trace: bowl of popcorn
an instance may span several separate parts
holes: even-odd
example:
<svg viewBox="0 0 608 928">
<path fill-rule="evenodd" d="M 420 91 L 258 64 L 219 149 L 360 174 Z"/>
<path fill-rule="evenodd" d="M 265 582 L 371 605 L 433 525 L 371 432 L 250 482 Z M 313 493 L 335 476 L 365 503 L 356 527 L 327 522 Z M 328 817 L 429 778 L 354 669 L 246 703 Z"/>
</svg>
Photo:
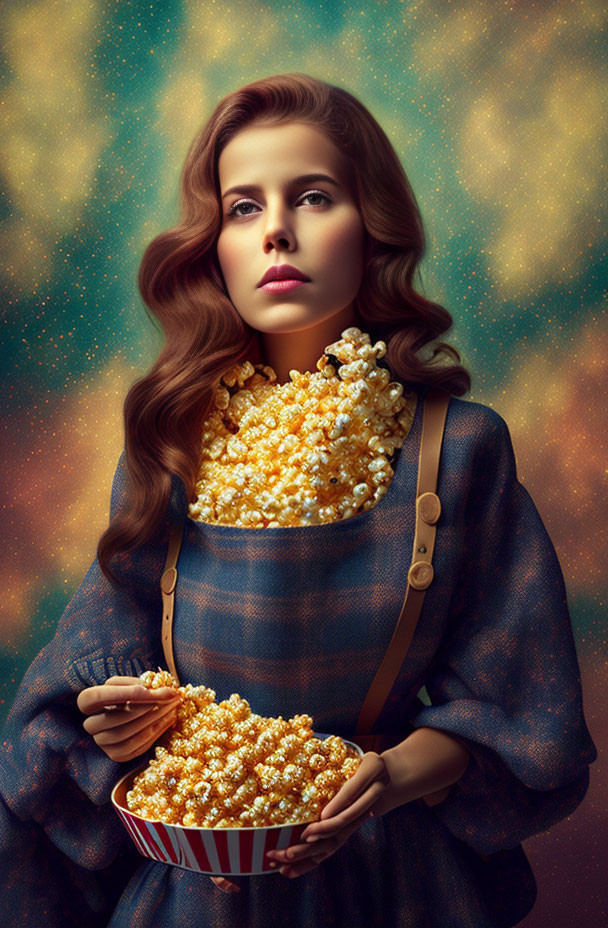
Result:
<svg viewBox="0 0 608 928">
<path fill-rule="evenodd" d="M 217 704 L 215 691 L 205 686 L 178 686 L 169 671 L 145 672 L 139 681 L 151 690 L 170 686 L 181 696 L 175 724 L 163 734 L 154 747 L 154 756 L 122 777 L 112 790 L 111 801 L 138 851 L 147 858 L 192 871 L 213 875 L 256 875 L 278 872 L 269 866 L 268 851 L 292 846 L 310 822 L 319 820 L 321 811 L 359 767 L 363 753 L 359 746 L 336 735 L 314 732 L 310 715 L 297 715 L 289 719 L 265 717 L 252 713 L 248 702 L 237 694 Z"/>
</svg>

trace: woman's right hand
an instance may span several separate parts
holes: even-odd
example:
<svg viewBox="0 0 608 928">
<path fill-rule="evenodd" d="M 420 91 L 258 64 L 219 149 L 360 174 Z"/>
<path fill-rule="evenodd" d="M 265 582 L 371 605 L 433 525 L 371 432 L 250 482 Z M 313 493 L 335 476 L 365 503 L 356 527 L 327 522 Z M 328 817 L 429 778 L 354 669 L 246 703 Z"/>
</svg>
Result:
<svg viewBox="0 0 608 928">
<path fill-rule="evenodd" d="M 104 684 L 89 687 L 81 691 L 77 699 L 77 708 L 88 717 L 82 725 L 111 760 L 118 762 L 127 762 L 144 753 L 176 720 L 176 710 L 181 698 L 171 687 L 164 687 L 157 690 L 150 690 L 142 685 L 137 677 L 116 676 L 108 678 Z M 129 712 L 121 706 L 128 701 L 130 705 Z M 118 707 L 110 710 L 103 708 L 114 705 Z"/>
<path fill-rule="evenodd" d="M 92 734 L 95 741 L 111 760 L 121 762 L 128 761 L 144 753 L 165 730 L 175 721 L 176 708 L 181 698 L 169 687 L 151 691 L 144 687 L 137 677 L 115 676 L 108 679 L 105 683 L 82 690 L 77 699 L 77 707 L 88 717 L 82 725 L 88 733 Z M 240 887 L 223 877 L 210 877 L 215 885 L 224 892 L 240 891 Z M 107 710 L 103 707 L 122 704 L 128 701 L 132 707 L 129 711 L 119 708 Z"/>
</svg>

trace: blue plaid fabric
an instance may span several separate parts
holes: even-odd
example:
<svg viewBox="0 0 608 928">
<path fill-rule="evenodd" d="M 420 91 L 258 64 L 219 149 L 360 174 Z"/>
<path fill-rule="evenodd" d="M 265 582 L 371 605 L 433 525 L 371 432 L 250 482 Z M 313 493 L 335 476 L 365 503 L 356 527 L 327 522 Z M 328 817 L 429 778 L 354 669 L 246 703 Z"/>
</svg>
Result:
<svg viewBox="0 0 608 928">
<path fill-rule="evenodd" d="M 95 560 L 58 623 L 56 635 L 25 673 L 2 734 L 0 797 L 0 907 L 4 925 L 79 926 L 197 928 L 373 926 L 385 928 L 506 928 L 521 921 L 534 904 L 537 885 L 520 842 L 570 815 L 584 798 L 597 752 L 584 720 L 579 670 L 561 570 L 552 544 L 531 497 L 518 480 L 510 435 L 505 420 L 488 406 L 452 397 L 448 410 L 437 489 L 442 505 L 433 560 L 435 572 L 412 644 L 375 727 L 394 743 L 420 726 L 439 728 L 459 739 L 472 754 L 466 773 L 439 805 L 411 802 L 365 824 L 333 855 L 309 873 L 290 880 L 278 874 L 234 878 L 242 892 L 226 895 L 208 877 L 139 858 L 108 800 L 115 781 L 144 758 L 122 765 L 110 761 L 84 730 L 75 699 L 81 690 L 119 672 L 131 675 L 162 666 L 160 580 L 172 520 L 187 519 L 178 568 L 173 643 L 179 682 L 211 685 L 220 701 L 235 691 L 248 700 L 254 712 L 287 718 L 303 711 L 313 716 L 315 731 L 352 735 L 366 694 L 389 643 L 404 599 L 413 546 L 417 471 L 424 391 L 421 387 L 414 423 L 396 461 L 390 490 L 375 508 L 337 524 L 258 530 L 193 522 L 187 516 L 186 492 L 177 477 L 164 523 L 155 541 L 121 558 L 120 571 L 130 582 L 129 592 L 110 587 Z M 125 493 L 124 454 L 119 460 L 112 491 L 111 516 L 118 510 Z M 416 697 L 424 683 L 431 705 Z"/>
</svg>

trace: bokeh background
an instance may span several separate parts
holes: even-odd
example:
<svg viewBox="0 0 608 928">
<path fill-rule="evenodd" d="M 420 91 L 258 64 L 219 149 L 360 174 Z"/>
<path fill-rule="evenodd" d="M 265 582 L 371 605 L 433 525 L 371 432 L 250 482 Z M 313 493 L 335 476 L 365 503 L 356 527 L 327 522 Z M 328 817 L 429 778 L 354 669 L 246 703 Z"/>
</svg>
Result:
<svg viewBox="0 0 608 928">
<path fill-rule="evenodd" d="M 606 407 L 608 375 L 608 329 L 600 266 L 605 253 L 603 160 L 607 133 L 606 71 L 601 53 L 607 14 L 599 0 L 539 3 L 465 0 L 453 2 L 238 2 L 46 0 L 5 3 L 1 9 L 2 251 L 3 529 L 1 535 L 0 726 L 29 663 L 54 634 L 59 617 L 81 581 L 107 523 L 112 476 L 123 444 L 122 404 L 130 384 L 147 370 L 160 347 L 160 337 L 147 318 L 135 283 L 140 257 L 149 240 L 176 221 L 178 177 L 191 139 L 225 93 L 251 80 L 282 71 L 304 71 L 352 91 L 370 108 L 394 144 L 417 195 L 429 240 L 421 270 L 424 292 L 452 312 L 455 326 L 445 337 L 458 347 L 474 381 L 468 398 L 495 408 L 510 425 L 521 480 L 532 495 L 555 544 L 564 571 L 582 675 L 586 717 L 599 751 L 586 800 L 570 818 L 524 844 L 539 883 L 538 901 L 524 928 L 605 925 L 608 909 L 602 860 L 608 855 L 606 775 L 608 684 L 606 637 Z"/>
</svg>

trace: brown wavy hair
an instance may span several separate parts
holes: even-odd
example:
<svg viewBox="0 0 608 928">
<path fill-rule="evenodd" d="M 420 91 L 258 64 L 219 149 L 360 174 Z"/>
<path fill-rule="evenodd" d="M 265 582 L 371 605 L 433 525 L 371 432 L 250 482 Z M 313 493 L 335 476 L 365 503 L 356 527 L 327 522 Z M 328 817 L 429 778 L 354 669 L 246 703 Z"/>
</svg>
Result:
<svg viewBox="0 0 608 928">
<path fill-rule="evenodd" d="M 150 372 L 132 384 L 124 402 L 125 453 L 128 499 L 99 540 L 97 554 L 101 569 L 111 582 L 121 585 L 110 565 L 113 558 L 149 541 L 159 528 L 171 496 L 172 473 L 182 479 L 189 500 L 195 500 L 195 484 L 201 462 L 201 424 L 212 411 L 214 391 L 224 373 L 233 365 L 248 358 L 261 360 L 258 333 L 243 321 L 229 298 L 215 250 L 222 223 L 218 160 L 223 149 L 239 130 L 256 122 L 270 125 L 295 120 L 321 128 L 346 157 L 349 180 L 366 230 L 365 272 L 354 306 L 364 329 L 374 342 L 381 338 L 388 345 L 385 360 L 395 378 L 406 384 L 435 384 L 458 396 L 469 390 L 471 381 L 456 349 L 444 342 L 430 343 L 453 326 L 450 312 L 417 292 L 412 282 L 426 246 L 420 211 L 403 168 L 385 132 L 360 101 L 345 90 L 299 72 L 268 76 L 231 92 L 221 100 L 189 148 L 180 180 L 180 223 L 157 236 L 145 249 L 137 276 L 142 299 L 164 331 L 165 343 Z M 426 348 L 430 356 L 423 359 L 419 353 Z"/>
</svg>

